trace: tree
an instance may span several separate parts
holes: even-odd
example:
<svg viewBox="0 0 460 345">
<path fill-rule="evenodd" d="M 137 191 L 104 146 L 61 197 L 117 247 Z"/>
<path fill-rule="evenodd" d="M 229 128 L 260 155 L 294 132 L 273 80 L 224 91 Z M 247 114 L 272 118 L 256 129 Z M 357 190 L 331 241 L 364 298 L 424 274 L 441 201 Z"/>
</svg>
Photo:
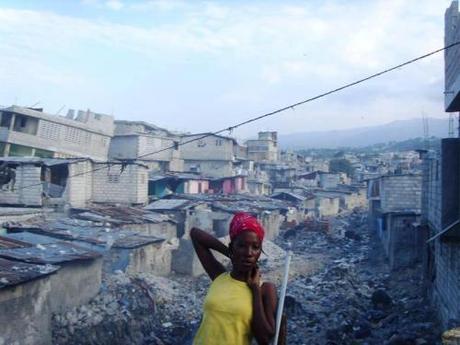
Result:
<svg viewBox="0 0 460 345">
<path fill-rule="evenodd" d="M 353 175 L 354 171 L 354 169 L 350 162 L 346 159 L 340 158 L 342 159 L 334 159 L 330 160 L 329 165 L 329 171 L 333 173 L 341 173 L 339 172 L 346 173 L 348 177 L 349 176 Z"/>
</svg>

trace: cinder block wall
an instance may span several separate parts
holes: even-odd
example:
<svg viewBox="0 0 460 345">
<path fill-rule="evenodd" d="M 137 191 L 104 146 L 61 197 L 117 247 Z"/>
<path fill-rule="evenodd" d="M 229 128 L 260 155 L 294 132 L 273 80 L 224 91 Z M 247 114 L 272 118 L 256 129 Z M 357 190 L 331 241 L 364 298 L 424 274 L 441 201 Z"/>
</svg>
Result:
<svg viewBox="0 0 460 345">
<path fill-rule="evenodd" d="M 94 164 L 95 171 L 93 172 L 92 187 L 92 202 L 99 202 L 129 204 L 146 204 L 148 200 L 148 175 L 147 168 L 139 165 L 131 164 L 122 169 L 122 165 L 107 166 L 106 164 L 98 164 Z"/>
<path fill-rule="evenodd" d="M 86 173 L 92 170 L 92 165 L 90 161 L 86 161 L 69 165 L 69 177 L 66 188 L 64 196 L 68 203 L 73 207 L 85 207 L 87 203 L 91 199 L 92 195 L 92 173 Z"/>
<path fill-rule="evenodd" d="M 381 193 L 381 209 L 385 212 L 406 210 L 409 209 L 421 209 L 422 175 L 395 175 L 382 178 Z"/>
<path fill-rule="evenodd" d="M 0 193 L 0 204 L 35 206 L 42 206 L 42 192 L 43 188 L 40 180 L 41 168 L 33 165 L 21 165 L 16 168 L 16 181 L 13 190 L 2 190 Z"/>
</svg>

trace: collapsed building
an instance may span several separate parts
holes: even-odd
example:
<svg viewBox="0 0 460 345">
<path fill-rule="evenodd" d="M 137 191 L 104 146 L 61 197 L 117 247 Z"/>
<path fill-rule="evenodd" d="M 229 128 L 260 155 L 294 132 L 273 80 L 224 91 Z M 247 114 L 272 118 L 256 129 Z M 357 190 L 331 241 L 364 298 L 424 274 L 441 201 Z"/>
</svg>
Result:
<svg viewBox="0 0 460 345">
<path fill-rule="evenodd" d="M 28 206 L 42 206 L 63 205 L 67 204 L 73 207 L 82 207 L 91 202 L 96 203 L 102 203 L 143 204 L 147 203 L 148 179 L 147 166 L 134 162 L 96 162 L 88 158 L 60 159 L 29 157 L 0 157 L 0 186 L 2 193 L 0 193 L 0 204 L 5 205 Z"/>
<path fill-rule="evenodd" d="M 387 175 L 374 179 L 368 181 L 369 216 L 368 214 L 369 227 L 378 233 L 381 240 L 391 268 L 396 269 L 403 267 L 408 267 L 421 260 L 422 245 L 423 245 L 421 232 L 415 231 L 413 225 L 419 223 L 421 214 L 422 190 L 422 175 L 407 174 L 405 175 Z"/>
</svg>

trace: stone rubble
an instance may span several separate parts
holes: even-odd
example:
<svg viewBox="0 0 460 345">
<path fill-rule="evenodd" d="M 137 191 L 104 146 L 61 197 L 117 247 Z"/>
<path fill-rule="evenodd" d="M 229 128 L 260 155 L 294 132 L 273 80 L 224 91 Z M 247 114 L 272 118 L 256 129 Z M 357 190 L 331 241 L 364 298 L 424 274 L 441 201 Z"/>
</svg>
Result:
<svg viewBox="0 0 460 345">
<path fill-rule="evenodd" d="M 421 277 L 419 268 L 390 273 L 387 268 L 380 245 L 367 230 L 366 218 L 361 211 L 341 216 L 340 229 L 334 228 L 331 233 L 312 231 L 297 227 L 294 233 L 290 230 L 283 230 L 275 242 L 266 241 L 260 263 L 263 280 L 275 282 L 280 287 L 284 264 L 284 250 L 291 249 L 294 255 L 291 267 L 285 311 L 288 317 L 288 344 L 329 345 L 373 344 L 392 345 L 405 344 L 410 345 L 439 344 L 440 334 L 433 312 L 423 300 L 419 286 Z M 130 275 L 119 272 L 104 278 L 103 290 L 91 303 L 53 317 L 53 344 L 148 344 L 157 345 L 190 344 L 200 322 L 203 299 L 211 281 L 205 275 L 195 278 L 174 274 L 168 277 L 160 277 L 150 274 Z"/>
</svg>

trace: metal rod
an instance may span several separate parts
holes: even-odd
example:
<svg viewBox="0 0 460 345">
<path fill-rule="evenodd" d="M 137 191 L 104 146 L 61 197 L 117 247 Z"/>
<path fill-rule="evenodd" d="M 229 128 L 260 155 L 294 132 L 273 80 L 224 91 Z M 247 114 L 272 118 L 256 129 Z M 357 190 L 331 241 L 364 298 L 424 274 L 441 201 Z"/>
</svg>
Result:
<svg viewBox="0 0 460 345">
<path fill-rule="evenodd" d="M 274 340 L 273 344 L 276 345 L 278 344 L 278 341 L 280 329 L 283 310 L 284 306 L 284 302 L 286 294 L 288 280 L 289 274 L 289 268 L 292 255 L 292 250 L 291 252 L 290 250 L 286 252 L 285 267 L 281 293 L 279 301 L 277 310 L 276 323 L 276 331 Z"/>
</svg>

